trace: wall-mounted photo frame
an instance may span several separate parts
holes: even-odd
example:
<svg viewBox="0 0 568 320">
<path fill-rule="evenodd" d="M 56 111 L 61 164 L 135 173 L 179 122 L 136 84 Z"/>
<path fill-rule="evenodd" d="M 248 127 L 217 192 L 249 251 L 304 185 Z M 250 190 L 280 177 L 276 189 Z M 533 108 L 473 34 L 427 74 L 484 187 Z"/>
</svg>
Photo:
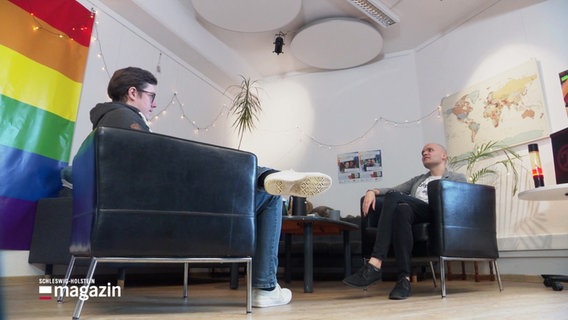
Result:
<svg viewBox="0 0 568 320">
<path fill-rule="evenodd" d="M 340 154 L 337 157 L 339 183 L 346 183 L 370 181 L 375 181 L 383 177 L 381 150 L 371 150 L 369 151 L 362 151 Z"/>
</svg>

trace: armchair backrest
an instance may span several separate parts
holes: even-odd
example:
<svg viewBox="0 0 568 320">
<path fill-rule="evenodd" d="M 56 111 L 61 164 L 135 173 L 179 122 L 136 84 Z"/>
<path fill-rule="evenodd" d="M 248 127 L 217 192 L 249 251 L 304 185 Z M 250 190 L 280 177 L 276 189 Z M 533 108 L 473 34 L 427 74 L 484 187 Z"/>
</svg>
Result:
<svg viewBox="0 0 568 320">
<path fill-rule="evenodd" d="M 495 259 L 499 257 L 496 235 L 496 201 L 495 188 L 491 186 L 444 180 L 437 180 L 429 183 L 428 188 L 429 203 L 433 216 L 432 224 L 430 229 L 432 234 L 432 250 L 435 255 L 449 257 L 462 257 L 491 258 Z"/>
<path fill-rule="evenodd" d="M 73 161 L 73 190 L 74 206 L 71 251 L 77 255 L 142 257 L 232 257 L 252 256 L 254 252 L 254 194 L 256 183 L 256 157 L 251 153 L 147 132 L 103 127 L 95 130 L 87 137 Z"/>
</svg>

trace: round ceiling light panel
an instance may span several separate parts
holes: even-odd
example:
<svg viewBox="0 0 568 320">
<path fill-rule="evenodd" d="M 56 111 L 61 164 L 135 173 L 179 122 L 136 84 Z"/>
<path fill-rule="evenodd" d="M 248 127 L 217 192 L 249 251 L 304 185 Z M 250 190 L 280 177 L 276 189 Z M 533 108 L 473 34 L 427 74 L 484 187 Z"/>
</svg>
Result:
<svg viewBox="0 0 568 320">
<path fill-rule="evenodd" d="M 379 55 L 383 47 L 383 39 L 379 31 L 369 24 L 361 20 L 348 18 L 333 18 L 318 21 L 305 27 L 296 34 L 291 43 L 291 49 L 294 55 L 305 64 L 322 69 L 342 69 L 354 67 L 362 65 L 370 61 Z"/>
<path fill-rule="evenodd" d="M 193 7 L 201 17 L 213 24 L 224 29 L 241 32 L 261 32 L 277 30 L 287 25 L 298 16 L 302 5 L 301 0 L 229 0 L 192 0 Z"/>
</svg>

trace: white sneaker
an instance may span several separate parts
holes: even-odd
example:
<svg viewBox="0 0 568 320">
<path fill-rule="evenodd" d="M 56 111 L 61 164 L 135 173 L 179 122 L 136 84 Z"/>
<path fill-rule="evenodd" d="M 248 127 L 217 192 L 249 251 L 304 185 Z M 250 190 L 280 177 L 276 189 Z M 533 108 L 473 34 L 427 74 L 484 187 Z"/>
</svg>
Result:
<svg viewBox="0 0 568 320">
<path fill-rule="evenodd" d="M 264 188 L 267 193 L 275 195 L 290 195 L 300 197 L 314 196 L 323 192 L 330 188 L 332 181 L 331 177 L 325 174 L 316 172 L 310 172 L 304 173 L 291 170 L 287 170 L 274 173 L 267 176 L 264 181 Z"/>
<path fill-rule="evenodd" d="M 292 294 L 290 290 L 285 288 L 282 288 L 277 284 L 274 290 L 270 291 L 254 288 L 252 294 L 252 306 L 259 308 L 270 307 L 288 304 L 292 298 Z"/>
</svg>

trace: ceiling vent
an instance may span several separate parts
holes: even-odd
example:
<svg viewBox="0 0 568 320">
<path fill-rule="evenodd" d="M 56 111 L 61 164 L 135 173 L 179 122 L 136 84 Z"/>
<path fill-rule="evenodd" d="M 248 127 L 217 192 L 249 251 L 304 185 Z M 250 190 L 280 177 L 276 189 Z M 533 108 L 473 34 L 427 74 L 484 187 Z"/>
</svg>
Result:
<svg viewBox="0 0 568 320">
<path fill-rule="evenodd" d="M 399 17 L 395 14 L 385 5 L 381 2 L 377 0 L 348 0 L 348 2 L 364 13 L 374 21 L 384 28 L 387 28 L 399 22 Z"/>
</svg>

